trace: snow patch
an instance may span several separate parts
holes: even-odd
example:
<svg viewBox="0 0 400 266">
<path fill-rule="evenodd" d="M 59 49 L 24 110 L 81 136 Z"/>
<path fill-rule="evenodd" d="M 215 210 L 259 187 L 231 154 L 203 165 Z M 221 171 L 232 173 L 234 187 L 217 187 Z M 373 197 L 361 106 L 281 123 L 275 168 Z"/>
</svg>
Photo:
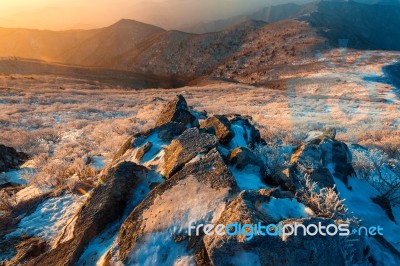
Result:
<svg viewBox="0 0 400 266">
<path fill-rule="evenodd" d="M 106 161 L 105 163 L 105 158 L 102 156 L 94 156 L 92 157 L 92 161 L 91 165 L 97 170 L 101 170 L 105 167 Z"/>
<path fill-rule="evenodd" d="M 267 215 L 272 217 L 275 221 L 279 221 L 293 218 L 298 219 L 303 218 L 307 218 L 314 215 L 311 209 L 300 203 L 295 199 L 283 198 L 283 199 L 271 197 L 270 202 L 265 202 L 259 205 L 258 208 L 261 212 Z"/>
<path fill-rule="evenodd" d="M 190 266 L 195 266 L 196 264 L 192 256 L 188 253 L 186 249 L 186 245 L 176 243 L 171 235 L 174 233 L 167 230 L 162 232 L 155 232 L 147 235 L 145 240 L 133 253 L 128 256 L 126 265 L 149 266 L 157 265 Z"/>
<path fill-rule="evenodd" d="M 0 185 L 8 183 L 12 183 L 16 184 L 25 185 L 27 184 L 29 180 L 26 180 L 26 174 L 32 171 L 32 169 L 26 168 L 25 169 L 15 170 L 3 173 L 0 173 Z"/>
<path fill-rule="evenodd" d="M 235 255 L 232 259 L 232 264 L 236 266 L 250 265 L 253 266 L 261 266 L 260 260 L 258 255 L 248 252 L 246 252 L 243 251 L 236 254 Z"/>
<path fill-rule="evenodd" d="M 353 215 L 362 220 L 362 224 L 366 226 L 375 226 L 380 225 L 383 229 L 383 237 L 393 245 L 396 249 L 400 251 L 400 226 L 389 219 L 384 210 L 370 199 L 379 195 L 379 194 L 371 185 L 364 181 L 354 178 L 349 178 L 349 184 L 352 188 L 352 190 L 348 190 L 345 185 L 341 180 L 334 178 L 339 194 L 340 198 L 345 199 L 345 204 Z M 400 221 L 400 207 L 396 207 L 392 209 L 396 221 Z"/>
<path fill-rule="evenodd" d="M 181 233 L 187 230 L 188 223 L 192 221 L 197 222 L 208 223 L 215 219 L 220 218 L 215 215 L 220 213 L 221 208 L 225 206 L 225 200 L 229 193 L 229 189 L 225 188 L 216 190 L 201 183 L 193 176 L 190 176 L 180 181 L 173 187 L 161 195 L 157 196 L 153 203 L 143 214 L 143 220 L 146 220 L 144 232 L 151 232 L 155 231 L 166 230 L 172 227 L 176 229 L 176 233 Z M 183 199 L 177 203 L 176 199 Z"/>
<path fill-rule="evenodd" d="M 243 127 L 239 125 L 233 124 L 231 127 L 235 135 L 233 139 L 231 140 L 230 144 L 231 148 L 242 147 L 247 147 L 247 143 L 245 137 L 245 131 Z"/>
<path fill-rule="evenodd" d="M 165 143 L 159 138 L 158 133 L 155 133 L 151 135 L 145 140 L 145 144 L 147 142 L 151 142 L 152 144 L 152 146 L 149 151 L 145 154 L 141 160 L 141 163 L 145 163 L 154 159 L 158 154 L 167 144 Z"/>
<path fill-rule="evenodd" d="M 240 170 L 235 167 L 230 167 L 230 169 L 241 191 L 242 190 L 258 190 L 264 188 L 268 188 L 268 186 L 264 184 L 261 180 L 260 175 L 260 168 L 257 166 L 249 165 L 244 168 L 245 169 Z"/>
<path fill-rule="evenodd" d="M 121 226 L 121 222 L 116 222 L 110 226 L 102 232 L 95 238 L 90 242 L 81 256 L 77 264 L 78 265 L 96 265 L 98 266 L 103 265 L 103 260 L 108 251 L 114 242 L 117 238 L 120 226 Z"/>
<path fill-rule="evenodd" d="M 43 238 L 48 242 L 52 243 L 63 230 L 63 229 L 79 210 L 86 198 L 85 196 L 78 196 L 74 194 L 67 194 L 63 196 L 49 199 L 39 205 L 34 213 L 23 218 L 18 225 L 18 229 L 7 236 L 31 235 L 30 236 Z"/>
</svg>

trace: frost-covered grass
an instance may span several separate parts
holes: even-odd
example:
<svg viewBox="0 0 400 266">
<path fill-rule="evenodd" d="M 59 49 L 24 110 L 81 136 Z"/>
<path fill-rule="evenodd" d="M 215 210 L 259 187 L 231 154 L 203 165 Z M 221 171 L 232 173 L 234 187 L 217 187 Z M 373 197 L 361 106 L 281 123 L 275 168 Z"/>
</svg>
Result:
<svg viewBox="0 0 400 266">
<path fill-rule="evenodd" d="M 288 147 L 301 142 L 309 131 L 336 127 L 338 139 L 376 147 L 384 151 L 392 158 L 398 160 L 400 145 L 400 103 L 396 90 L 385 77 L 381 67 L 389 62 L 384 58 L 374 64 L 364 64 L 357 66 L 339 66 L 331 69 L 325 68 L 312 73 L 306 72 L 292 76 L 284 81 L 285 88 L 277 89 L 272 86 L 257 87 L 249 85 L 212 81 L 206 85 L 185 87 L 174 89 L 126 89 L 99 82 L 89 82 L 81 78 L 65 78 L 48 75 L 0 75 L 0 143 L 17 148 L 32 155 L 37 174 L 27 178 L 28 184 L 41 183 L 52 188 L 64 185 L 68 179 L 79 173 L 86 173 L 79 176 L 86 181 L 96 182 L 97 175 L 94 170 L 99 170 L 107 164 L 129 135 L 153 127 L 163 105 L 177 94 L 183 94 L 189 105 L 198 110 L 205 110 L 211 115 L 216 114 L 237 113 L 251 116 L 267 142 Z M 236 135 L 232 145 L 241 147 L 245 141 L 243 128 L 233 126 Z M 143 160 L 148 160 L 159 147 L 153 147 Z M 271 169 L 280 172 L 280 158 Z M 355 61 L 360 54 L 352 53 L 349 62 Z M 146 164 L 152 164 L 155 160 L 150 160 Z M 106 163 L 99 164 L 99 158 Z M 267 163 L 274 164 L 274 160 Z"/>
</svg>

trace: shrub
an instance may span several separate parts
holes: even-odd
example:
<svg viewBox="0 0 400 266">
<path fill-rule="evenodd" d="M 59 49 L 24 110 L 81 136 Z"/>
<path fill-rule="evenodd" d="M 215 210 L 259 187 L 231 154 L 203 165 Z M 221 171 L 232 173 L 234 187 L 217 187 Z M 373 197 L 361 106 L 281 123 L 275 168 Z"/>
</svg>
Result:
<svg viewBox="0 0 400 266">
<path fill-rule="evenodd" d="M 357 174 L 357 177 L 367 182 L 378 191 L 381 197 L 388 200 L 392 207 L 400 205 L 400 163 L 398 159 L 392 159 L 386 154 L 375 148 L 372 148 L 367 151 L 357 151 L 353 152 L 353 166 Z"/>
<path fill-rule="evenodd" d="M 297 192 L 296 195 L 303 203 L 311 208 L 319 217 L 323 217 L 333 219 L 342 219 L 347 216 L 348 210 L 344 204 L 344 200 L 341 200 L 335 190 L 335 187 L 331 188 L 326 187 L 319 189 L 316 182 L 312 181 L 307 173 L 304 177 L 304 187 Z"/>
</svg>

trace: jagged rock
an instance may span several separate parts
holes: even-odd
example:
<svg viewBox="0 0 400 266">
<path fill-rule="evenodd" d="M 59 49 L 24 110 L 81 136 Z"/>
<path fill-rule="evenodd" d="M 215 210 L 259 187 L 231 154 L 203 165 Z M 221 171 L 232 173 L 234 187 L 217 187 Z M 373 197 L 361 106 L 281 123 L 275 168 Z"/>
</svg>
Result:
<svg viewBox="0 0 400 266">
<path fill-rule="evenodd" d="M 47 247 L 47 243 L 43 239 L 37 238 L 30 238 L 23 240 L 18 244 L 16 246 L 16 255 L 13 257 L 14 258 L 6 263 L 7 266 L 18 265 L 24 265 L 25 262 L 39 256 L 40 255 L 45 251 Z"/>
<path fill-rule="evenodd" d="M 292 164 L 300 164 L 309 169 L 314 169 L 322 167 L 321 160 L 322 152 L 319 148 L 319 140 L 313 140 L 315 141 L 310 142 L 299 147 L 295 150 L 293 151 L 290 162 Z"/>
<path fill-rule="evenodd" d="M 165 124 L 158 127 L 153 128 L 145 132 L 137 134 L 127 140 L 116 154 L 114 157 L 113 162 L 119 162 L 132 159 L 131 157 L 135 158 L 136 160 L 140 160 L 148 151 L 144 152 L 147 147 L 143 147 L 148 143 L 151 143 L 152 148 L 155 144 L 151 141 L 157 141 L 158 139 L 167 145 L 169 142 L 177 136 L 181 135 L 186 129 L 185 125 L 181 123 L 174 122 L 170 122 Z"/>
<path fill-rule="evenodd" d="M 329 138 L 324 135 L 320 137 L 314 138 L 307 143 L 299 147 L 293 153 L 290 162 L 289 173 L 290 179 L 292 179 L 295 187 L 300 187 L 304 185 L 295 185 L 304 175 L 308 175 L 312 180 L 316 182 L 322 187 L 333 187 L 335 183 L 332 175 L 341 180 L 347 185 L 349 177 L 355 175 L 355 173 L 351 163 L 352 159 L 350 151 L 345 143 Z"/>
<path fill-rule="evenodd" d="M 17 152 L 14 148 L 5 146 L 0 144 L 0 172 L 4 172 L 15 169 L 18 169 L 20 165 L 29 159 L 28 155 L 22 152 Z"/>
<path fill-rule="evenodd" d="M 182 95 L 177 95 L 173 100 L 165 105 L 159 118 L 156 123 L 156 126 L 160 126 L 165 124 L 169 122 L 177 122 L 192 126 L 196 125 L 196 117 L 191 114 L 188 108 L 186 101 Z"/>
<path fill-rule="evenodd" d="M 143 167 L 130 162 L 123 162 L 110 169 L 106 176 L 102 178 L 103 182 L 98 185 L 94 190 L 91 196 L 77 215 L 72 238 L 67 238 L 61 237 L 56 248 L 29 262 L 29 265 L 72 265 L 77 262 L 86 245 L 109 224 L 122 216 L 125 208 L 135 189 L 139 186 L 145 184 L 146 172 L 148 171 Z"/>
<path fill-rule="evenodd" d="M 245 257 L 255 265 L 337 265 L 345 265 L 346 260 L 350 263 L 365 263 L 367 257 L 362 253 L 365 249 L 365 243 L 362 238 L 358 237 L 356 242 L 352 243 L 351 258 L 347 255 L 342 239 L 339 235 L 333 236 L 304 236 L 300 234 L 296 236 L 289 236 L 284 239 L 278 236 L 260 235 L 256 235 L 252 238 L 247 240 L 245 234 L 230 236 L 226 234 L 222 236 L 216 234 L 204 237 L 205 248 L 212 265 L 216 266 L 223 265 L 237 265 L 237 259 Z M 288 196 L 278 190 L 262 190 L 258 191 L 243 191 L 234 199 L 230 202 L 222 214 L 220 219 L 215 223 L 225 225 L 238 223 L 242 225 L 247 224 L 256 224 L 261 223 L 265 226 L 269 224 L 276 224 L 278 221 L 267 212 L 260 207 L 264 203 L 270 201 L 272 197 L 278 199 L 284 199 Z M 298 222 L 306 226 L 312 223 L 317 225 L 319 221 L 323 225 L 331 224 L 335 221 L 325 219 L 315 218 L 304 218 L 300 219 L 294 219 L 282 220 L 282 224 Z"/>
<path fill-rule="evenodd" d="M 150 142 L 146 142 L 144 145 L 139 148 L 138 149 L 136 153 L 135 159 L 139 161 L 140 160 L 141 160 L 146 153 L 150 150 L 153 144 Z"/>
<path fill-rule="evenodd" d="M 207 133 L 200 133 L 197 128 L 192 128 L 187 130 L 180 136 L 177 139 L 173 140 L 169 146 L 165 148 L 165 162 L 162 171 L 163 177 L 169 178 L 183 167 L 187 163 L 195 157 L 199 155 L 207 153 L 210 150 L 217 145 L 217 140 L 215 136 Z"/>
<path fill-rule="evenodd" d="M 106 265 L 114 265 L 120 261 L 126 265 L 137 264 L 142 252 L 141 245 L 145 245 L 149 240 L 154 246 L 156 254 L 150 251 L 152 255 L 158 255 L 158 265 L 174 264 L 170 261 L 178 258 L 171 258 L 169 254 L 176 254 L 175 249 L 185 253 L 188 246 L 192 248 L 191 252 L 201 261 L 208 261 L 201 253 L 201 237 L 189 239 L 187 229 L 188 223 L 192 220 L 206 222 L 210 222 L 230 197 L 238 192 L 238 188 L 234 179 L 218 151 L 214 148 L 202 157 L 187 164 L 168 180 L 154 188 L 140 204 L 135 208 L 122 225 L 117 240 L 106 257 Z"/>
<path fill-rule="evenodd" d="M 237 169 L 244 169 L 247 165 L 251 165 L 258 166 L 261 168 L 265 167 L 264 166 L 264 162 L 259 158 L 249 149 L 245 147 L 240 147 L 236 148 L 230 153 L 229 158 L 231 164 L 235 165 Z"/>
<path fill-rule="evenodd" d="M 329 168 L 333 170 L 333 175 L 337 178 L 341 180 L 344 184 L 348 185 L 348 180 L 351 176 L 355 176 L 355 172 L 352 166 L 352 156 L 350 151 L 348 147 L 345 143 L 327 138 L 322 140 L 319 146 L 322 153 L 321 155 L 322 163 L 324 166 Z"/>
<path fill-rule="evenodd" d="M 226 144 L 230 142 L 234 135 L 234 134 L 231 129 L 231 125 L 228 119 L 224 116 L 218 115 L 214 115 L 216 116 L 210 117 L 200 123 L 200 128 L 204 128 L 206 129 L 208 133 L 216 135 L 221 144 Z"/>
</svg>

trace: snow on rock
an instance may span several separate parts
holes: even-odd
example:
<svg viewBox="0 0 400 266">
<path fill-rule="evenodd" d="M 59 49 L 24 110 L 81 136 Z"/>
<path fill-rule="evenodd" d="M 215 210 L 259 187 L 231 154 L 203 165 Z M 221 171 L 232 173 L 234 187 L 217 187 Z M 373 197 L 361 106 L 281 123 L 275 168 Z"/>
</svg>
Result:
<svg viewBox="0 0 400 266">
<path fill-rule="evenodd" d="M 278 221 L 295 218 L 295 219 L 306 218 L 310 216 L 315 216 L 312 210 L 301 203 L 299 203 L 296 199 L 284 198 L 278 198 L 271 197 L 270 202 L 265 202 L 259 205 L 258 208 L 261 212 L 272 217 L 274 220 Z"/>
<path fill-rule="evenodd" d="M 78 265 L 99 265 L 97 266 L 103 265 L 102 261 L 105 255 L 116 239 L 118 235 L 119 228 L 121 224 L 121 222 L 114 223 L 106 229 L 94 239 L 90 242 L 81 256 L 77 264 Z"/>
<path fill-rule="evenodd" d="M 260 175 L 260 168 L 257 166 L 251 165 L 247 165 L 244 169 L 240 170 L 235 167 L 230 167 L 230 169 L 241 191 L 242 190 L 257 190 L 263 188 L 268 188 L 268 186 L 264 184 L 261 180 Z"/>
<path fill-rule="evenodd" d="M 152 147 L 150 149 L 143 157 L 140 161 L 142 162 L 140 163 L 145 163 L 155 159 L 154 158 L 159 154 L 159 152 L 168 144 L 164 142 L 159 138 L 158 133 L 154 133 L 147 138 L 146 137 L 146 142 L 150 142 L 152 143 Z"/>
<path fill-rule="evenodd" d="M 25 217 L 19 222 L 17 230 L 8 235 L 9 236 L 27 235 L 42 238 L 51 243 L 56 240 L 58 235 L 62 232 L 63 228 L 71 221 L 82 205 L 86 197 L 84 196 L 78 196 L 74 194 L 65 194 L 65 195 L 58 197 L 48 199 L 42 203 L 37 207 L 35 212 Z"/>
<path fill-rule="evenodd" d="M 188 255 L 186 249 L 186 245 L 177 244 L 171 236 L 173 232 L 169 230 L 165 230 L 167 231 L 155 232 L 150 234 L 146 236 L 145 242 L 137 249 L 131 255 L 126 262 L 127 265 L 144 266 L 151 266 L 156 265 L 162 262 L 162 265 L 185 266 L 195 266 L 196 264 L 192 256 Z"/>
<path fill-rule="evenodd" d="M 217 190 L 206 186 L 200 183 L 197 179 L 192 176 L 189 176 L 185 179 L 180 181 L 173 187 L 155 199 L 153 205 L 151 206 L 143 212 L 143 219 L 146 220 L 145 231 L 149 232 L 153 231 L 166 230 L 171 228 L 175 228 L 175 233 L 181 233 L 187 230 L 188 223 L 192 221 L 205 223 L 210 222 L 214 219 L 217 219 L 225 204 L 224 202 L 229 193 L 229 188 L 225 188 Z M 175 202 L 177 199 L 186 199 L 176 204 L 171 204 L 171 202 Z M 192 195 L 189 197 L 186 195 Z"/>
<path fill-rule="evenodd" d="M 231 127 L 234 133 L 234 137 L 231 141 L 230 144 L 231 148 L 242 147 L 247 147 L 247 142 L 245 136 L 246 133 L 244 128 L 242 126 L 235 124 L 234 123 Z"/>
</svg>

